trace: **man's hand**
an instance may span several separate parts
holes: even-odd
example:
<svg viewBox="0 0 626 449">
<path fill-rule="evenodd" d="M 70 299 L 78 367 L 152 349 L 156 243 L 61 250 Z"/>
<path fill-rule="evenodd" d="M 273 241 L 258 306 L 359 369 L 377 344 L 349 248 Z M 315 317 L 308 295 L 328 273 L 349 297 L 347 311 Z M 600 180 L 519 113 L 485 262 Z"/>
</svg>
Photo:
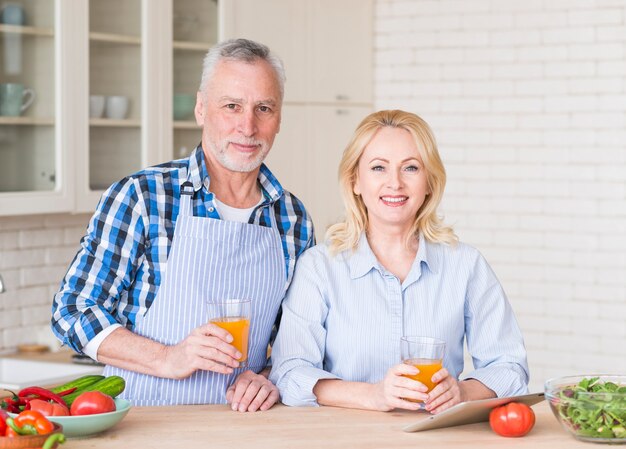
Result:
<svg viewBox="0 0 626 449">
<path fill-rule="evenodd" d="M 253 412 L 259 410 L 263 411 L 267 410 L 275 404 L 279 398 L 278 389 L 262 374 L 257 374 L 248 370 L 239 375 L 231 386 L 226 390 L 226 399 L 231 405 L 232 410 L 242 412 L 248 411 Z"/>
<path fill-rule="evenodd" d="M 168 346 L 164 348 L 165 354 L 161 376 L 176 379 L 183 379 L 188 377 L 198 370 L 205 370 L 225 374 L 231 374 L 239 365 L 237 359 L 241 357 L 241 353 L 231 344 L 233 338 L 230 333 L 214 324 L 208 323 L 195 329 L 181 342 L 173 346 Z"/>
</svg>

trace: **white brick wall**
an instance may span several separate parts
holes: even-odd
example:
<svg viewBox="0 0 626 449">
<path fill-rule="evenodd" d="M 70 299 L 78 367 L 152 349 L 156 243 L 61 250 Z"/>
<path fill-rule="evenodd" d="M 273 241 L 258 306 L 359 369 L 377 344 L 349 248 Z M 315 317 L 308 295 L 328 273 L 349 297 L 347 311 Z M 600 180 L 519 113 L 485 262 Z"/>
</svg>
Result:
<svg viewBox="0 0 626 449">
<path fill-rule="evenodd" d="M 524 331 L 531 371 L 531 389 L 540 390 L 545 379 L 558 375 L 598 372 L 626 373 L 626 0 L 377 0 L 375 22 L 375 102 L 377 108 L 402 108 L 418 113 L 433 126 L 450 177 L 442 211 L 463 240 L 478 247 L 489 260 L 505 288 Z"/>
<path fill-rule="evenodd" d="M 5 281 L 6 293 L 0 295 L 0 353 L 14 351 L 17 345 L 27 343 L 45 343 L 54 347 L 58 347 L 50 329 L 50 319 L 52 296 L 56 292 L 68 266 L 78 248 L 80 239 L 86 230 L 89 215 L 54 214 L 48 215 L 17 217 L 0 217 L 0 273 Z"/>
</svg>

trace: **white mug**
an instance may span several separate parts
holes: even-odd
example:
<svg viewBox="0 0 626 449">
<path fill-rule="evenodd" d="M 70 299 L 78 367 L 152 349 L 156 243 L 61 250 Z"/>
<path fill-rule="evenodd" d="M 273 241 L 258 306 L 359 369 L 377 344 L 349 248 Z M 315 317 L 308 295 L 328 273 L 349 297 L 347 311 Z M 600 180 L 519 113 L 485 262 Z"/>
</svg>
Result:
<svg viewBox="0 0 626 449">
<path fill-rule="evenodd" d="M 89 116 L 92 118 L 99 118 L 103 116 L 105 105 L 105 97 L 101 95 L 91 95 L 89 98 Z"/>
<path fill-rule="evenodd" d="M 129 98 L 125 96 L 108 96 L 106 99 L 105 113 L 108 118 L 115 119 L 122 119 L 126 118 L 128 112 L 129 102 Z"/>
</svg>

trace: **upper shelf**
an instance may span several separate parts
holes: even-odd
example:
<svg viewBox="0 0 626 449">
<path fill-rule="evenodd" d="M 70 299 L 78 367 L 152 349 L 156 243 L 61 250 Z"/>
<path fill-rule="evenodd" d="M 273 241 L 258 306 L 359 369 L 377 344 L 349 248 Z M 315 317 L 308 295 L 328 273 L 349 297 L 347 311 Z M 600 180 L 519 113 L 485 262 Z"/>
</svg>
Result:
<svg viewBox="0 0 626 449">
<path fill-rule="evenodd" d="M 54 30 L 50 28 L 44 28 L 28 26 L 12 25 L 4 24 L 0 24 L 0 32 L 5 33 L 12 33 L 33 36 L 44 36 L 49 37 L 54 36 Z"/>
<path fill-rule="evenodd" d="M 89 35 L 89 39 L 92 41 L 104 42 L 124 44 L 137 45 L 141 45 L 141 38 L 137 36 L 116 34 L 112 33 L 90 32 Z"/>
<path fill-rule="evenodd" d="M 207 51 L 215 44 L 211 43 L 202 42 L 184 41 L 173 41 L 173 48 L 178 50 L 200 51 L 205 52 Z"/>
<path fill-rule="evenodd" d="M 10 116 L 0 116 L 0 125 L 43 125 L 47 126 L 54 125 L 54 119 L 49 117 L 39 117 L 17 116 L 18 117 Z"/>
<path fill-rule="evenodd" d="M 135 45 L 141 45 L 141 39 L 139 36 L 125 35 L 114 33 L 90 32 L 89 35 L 90 40 L 94 41 Z M 50 37 L 54 36 L 54 30 L 50 28 L 45 28 L 26 26 L 0 24 L 0 33 L 12 33 L 35 36 L 45 36 Z M 215 44 L 213 43 L 189 41 L 173 41 L 172 47 L 177 50 L 199 51 L 206 52 Z"/>
</svg>

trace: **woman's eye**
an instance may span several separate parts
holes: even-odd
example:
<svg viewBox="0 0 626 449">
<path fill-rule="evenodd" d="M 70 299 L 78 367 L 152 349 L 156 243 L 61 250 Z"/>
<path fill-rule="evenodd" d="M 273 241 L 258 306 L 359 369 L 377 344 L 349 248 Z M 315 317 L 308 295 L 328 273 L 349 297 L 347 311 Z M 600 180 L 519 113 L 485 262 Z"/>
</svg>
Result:
<svg viewBox="0 0 626 449">
<path fill-rule="evenodd" d="M 372 166 L 371 169 L 373 171 L 384 171 L 384 167 L 380 165 L 375 165 L 377 166 Z"/>
<path fill-rule="evenodd" d="M 405 168 L 406 171 L 413 172 L 417 172 L 419 169 L 419 167 L 414 165 L 410 165 Z"/>
</svg>

